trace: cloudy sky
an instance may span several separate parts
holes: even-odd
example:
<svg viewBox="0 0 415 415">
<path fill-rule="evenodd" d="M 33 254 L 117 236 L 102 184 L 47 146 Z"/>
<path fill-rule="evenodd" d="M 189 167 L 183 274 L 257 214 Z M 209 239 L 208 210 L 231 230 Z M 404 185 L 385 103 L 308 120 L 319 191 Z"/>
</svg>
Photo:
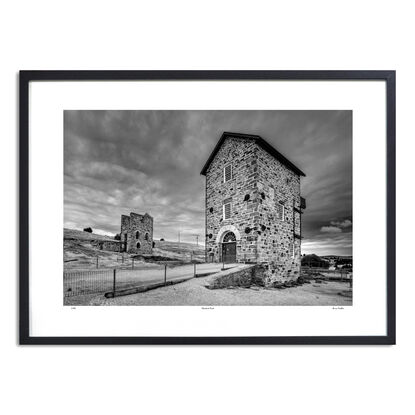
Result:
<svg viewBox="0 0 415 415">
<path fill-rule="evenodd" d="M 155 239 L 177 240 L 179 229 L 183 241 L 195 242 L 195 234 L 204 240 L 204 176 L 200 176 L 201 170 L 223 131 L 230 131 L 260 135 L 307 174 L 302 180 L 301 190 L 308 203 L 303 218 L 303 253 L 348 255 L 352 253 L 352 111 L 91 111 L 64 111 L 64 227 L 82 229 L 90 225 L 97 233 L 115 234 L 120 231 L 120 214 L 149 212 L 154 218 L 154 235 Z"/>
</svg>

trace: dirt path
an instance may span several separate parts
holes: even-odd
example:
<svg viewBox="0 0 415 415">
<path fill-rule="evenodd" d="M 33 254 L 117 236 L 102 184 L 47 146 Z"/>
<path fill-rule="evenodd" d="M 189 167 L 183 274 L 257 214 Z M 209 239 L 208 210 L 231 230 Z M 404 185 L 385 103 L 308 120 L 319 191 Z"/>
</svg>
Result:
<svg viewBox="0 0 415 415">
<path fill-rule="evenodd" d="M 171 281 L 177 279 L 190 279 L 194 277 L 195 273 L 200 274 L 210 274 L 215 273 L 221 270 L 223 264 L 213 263 L 208 263 L 204 264 L 192 264 L 170 267 L 159 266 L 154 268 L 127 270 L 117 270 L 116 275 L 116 289 L 120 290 L 140 286 L 144 286 L 164 282 L 165 276 L 167 281 Z M 113 270 L 94 270 L 92 271 L 73 271 L 64 273 L 64 292 L 70 295 L 64 299 L 64 304 L 86 304 L 85 301 L 89 301 L 89 298 L 100 297 L 105 293 L 113 290 Z M 237 264 L 226 264 L 226 269 L 233 269 Z"/>
</svg>

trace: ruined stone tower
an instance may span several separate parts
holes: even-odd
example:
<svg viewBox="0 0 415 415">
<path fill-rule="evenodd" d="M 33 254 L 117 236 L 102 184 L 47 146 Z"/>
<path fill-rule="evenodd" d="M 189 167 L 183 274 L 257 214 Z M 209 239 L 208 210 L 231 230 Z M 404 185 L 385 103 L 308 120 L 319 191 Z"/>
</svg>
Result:
<svg viewBox="0 0 415 415">
<path fill-rule="evenodd" d="M 131 212 L 129 216 L 125 215 L 121 216 L 121 252 L 144 254 L 152 254 L 153 234 L 153 218 L 146 213 L 142 215 Z"/>
<path fill-rule="evenodd" d="M 206 261 L 247 262 L 262 264 L 266 267 L 266 283 L 296 278 L 299 276 L 301 260 L 301 216 L 306 201 L 300 197 L 300 177 L 306 175 L 263 139 L 259 136 L 235 133 L 224 132 L 200 173 L 206 176 Z"/>
</svg>

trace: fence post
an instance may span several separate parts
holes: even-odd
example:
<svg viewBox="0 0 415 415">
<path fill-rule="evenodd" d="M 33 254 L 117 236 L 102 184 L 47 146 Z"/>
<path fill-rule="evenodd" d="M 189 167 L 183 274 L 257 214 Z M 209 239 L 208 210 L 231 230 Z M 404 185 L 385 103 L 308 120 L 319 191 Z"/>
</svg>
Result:
<svg viewBox="0 0 415 415">
<path fill-rule="evenodd" d="M 99 259 L 98 255 L 96 258 L 96 268 L 100 267 L 99 266 L 98 263 Z"/>
<path fill-rule="evenodd" d="M 194 277 L 196 277 L 196 263 L 194 263 Z"/>
<path fill-rule="evenodd" d="M 167 279 L 167 264 L 165 264 L 164 267 L 165 267 L 164 272 L 164 285 L 166 285 Z"/>
<path fill-rule="evenodd" d="M 122 255 L 122 265 L 124 262 L 124 255 Z"/>
<path fill-rule="evenodd" d="M 113 296 L 115 299 L 116 285 L 116 270 L 114 267 L 113 272 Z"/>
</svg>

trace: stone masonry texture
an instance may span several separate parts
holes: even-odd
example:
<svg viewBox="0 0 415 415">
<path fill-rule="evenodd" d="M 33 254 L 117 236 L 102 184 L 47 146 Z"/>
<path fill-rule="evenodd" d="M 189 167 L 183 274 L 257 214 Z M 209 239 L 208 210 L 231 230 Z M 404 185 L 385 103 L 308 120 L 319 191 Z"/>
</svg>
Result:
<svg viewBox="0 0 415 415">
<path fill-rule="evenodd" d="M 300 274 L 301 250 L 300 176 L 261 147 L 253 139 L 228 136 L 206 170 L 206 261 L 221 261 L 221 242 L 227 231 L 233 231 L 236 235 L 237 262 L 251 262 L 263 265 L 266 272 L 262 273 L 266 285 L 279 281 L 285 281 L 298 278 Z M 231 181 L 224 182 L 223 168 L 231 162 L 233 172 Z M 231 202 L 231 214 L 229 219 L 223 220 L 223 203 Z M 279 219 L 278 213 L 281 209 L 277 204 L 283 205 L 283 220 Z"/>
<path fill-rule="evenodd" d="M 97 240 L 99 241 L 94 241 L 92 244 L 98 248 L 98 249 L 108 251 L 120 252 L 121 248 L 121 244 L 120 241 L 114 240 L 107 240 L 101 241 L 103 240 Z"/>
<path fill-rule="evenodd" d="M 264 271 L 263 267 L 260 265 L 252 265 L 247 268 L 241 270 L 237 270 L 226 274 L 221 273 L 216 277 L 208 281 L 207 288 L 212 289 L 219 289 L 233 287 L 250 287 L 254 285 L 264 285 L 264 281 L 263 277 Z"/>
<path fill-rule="evenodd" d="M 153 234 L 153 218 L 146 213 L 142 215 L 135 213 L 130 213 L 130 216 L 124 215 L 121 216 L 121 237 L 122 251 L 132 254 L 152 254 Z"/>
</svg>

